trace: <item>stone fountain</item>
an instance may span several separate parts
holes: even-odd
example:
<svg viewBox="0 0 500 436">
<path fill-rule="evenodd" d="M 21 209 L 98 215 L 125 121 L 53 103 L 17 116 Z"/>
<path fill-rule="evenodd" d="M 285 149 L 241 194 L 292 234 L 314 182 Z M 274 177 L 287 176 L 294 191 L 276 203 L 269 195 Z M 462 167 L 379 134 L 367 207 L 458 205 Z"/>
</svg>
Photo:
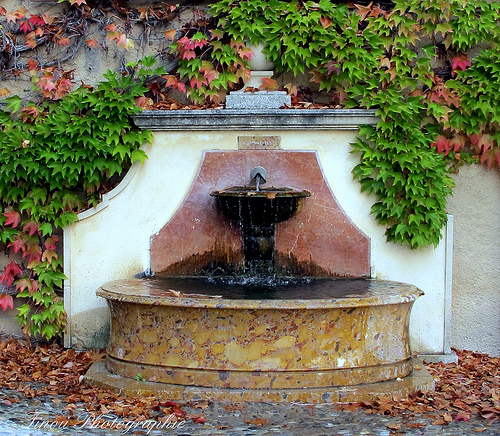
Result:
<svg viewBox="0 0 500 436">
<path fill-rule="evenodd" d="M 352 222 L 332 193 L 315 150 L 331 147 L 331 135 L 341 137 L 339 130 L 357 130 L 359 124 L 377 122 L 372 115 L 362 111 L 285 111 L 278 109 L 291 100 L 284 92 L 238 92 L 228 94 L 225 111 L 179 111 L 166 114 L 150 113 L 135 118 L 138 125 L 155 130 L 173 130 L 165 139 L 175 150 L 186 149 L 177 131 L 190 134 L 187 139 L 193 147 L 193 130 L 201 131 L 198 140 L 207 145 L 191 187 L 175 213 L 150 237 L 147 277 L 113 280 L 101 286 L 96 295 L 105 298 L 110 310 L 110 333 L 106 362 L 95 363 L 86 375 L 86 382 L 130 394 L 158 395 L 173 400 L 210 399 L 233 401 L 343 402 L 370 400 L 382 394 L 405 395 L 419 389 L 433 389 L 433 380 L 425 370 L 414 370 L 409 335 L 410 312 L 416 299 L 424 293 L 414 285 L 393 281 L 372 279 L 371 239 Z M 252 80 L 244 86 L 256 91 L 263 78 L 272 76 L 272 65 L 253 63 Z M 286 149 L 297 139 L 300 149 Z M 313 137 L 312 151 L 303 150 Z M 209 146 L 231 142 L 229 148 Z M 260 135 L 248 137 L 248 131 L 257 131 Z M 285 150 L 279 144 L 285 137 Z"/>
<path fill-rule="evenodd" d="M 368 400 L 385 393 L 407 394 L 415 390 L 432 387 L 431 377 L 414 373 L 409 341 L 409 323 L 411 306 L 422 293 L 415 285 L 370 279 L 368 239 L 345 217 L 325 183 L 314 153 L 273 150 L 264 151 L 240 150 L 233 152 L 207 152 L 188 196 L 180 210 L 151 240 L 151 268 L 156 277 L 116 280 L 102 285 L 97 294 L 107 300 L 111 314 L 111 330 L 106 362 L 94 365 L 86 376 L 87 382 L 127 393 L 156 394 L 172 399 L 215 399 L 233 401 L 270 401 L 337 402 Z M 210 248 L 204 253 L 178 257 L 177 241 L 186 248 L 187 229 L 182 228 L 188 216 L 201 217 L 203 211 L 211 228 L 205 230 Z M 247 174 L 249 184 L 234 186 L 221 185 L 235 173 Z M 262 186 L 268 180 L 283 181 L 292 179 L 301 186 Z M 334 209 L 338 210 L 337 229 L 322 219 Z"/>
</svg>

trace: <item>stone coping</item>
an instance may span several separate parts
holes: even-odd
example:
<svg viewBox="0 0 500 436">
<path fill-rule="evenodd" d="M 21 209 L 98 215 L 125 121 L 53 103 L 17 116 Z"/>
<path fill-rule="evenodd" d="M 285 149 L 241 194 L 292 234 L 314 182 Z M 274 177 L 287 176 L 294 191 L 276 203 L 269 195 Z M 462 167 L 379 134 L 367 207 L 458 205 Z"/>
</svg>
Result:
<svg viewBox="0 0 500 436">
<path fill-rule="evenodd" d="M 260 309 L 275 310 L 308 309 L 347 308 L 365 307 L 407 303 L 414 301 L 424 293 L 415 286 L 409 284 L 389 281 L 375 280 L 370 280 L 370 289 L 363 295 L 346 296 L 339 298 L 305 299 L 295 299 L 285 300 L 267 299 L 255 300 L 223 298 L 219 296 L 209 296 L 195 293 L 191 294 L 185 293 L 178 297 L 171 294 L 160 287 L 157 280 L 133 278 L 112 281 L 102 285 L 96 294 L 109 300 L 134 303 L 144 305 L 209 308 L 218 309 Z"/>
<path fill-rule="evenodd" d="M 275 131 L 298 130 L 357 130 L 360 125 L 368 124 L 373 125 L 377 123 L 379 118 L 375 116 L 375 110 L 355 109 L 212 109 L 208 110 L 145 111 L 133 117 L 135 124 L 142 129 L 169 131 L 185 131 L 256 130 L 271 130 Z"/>
</svg>

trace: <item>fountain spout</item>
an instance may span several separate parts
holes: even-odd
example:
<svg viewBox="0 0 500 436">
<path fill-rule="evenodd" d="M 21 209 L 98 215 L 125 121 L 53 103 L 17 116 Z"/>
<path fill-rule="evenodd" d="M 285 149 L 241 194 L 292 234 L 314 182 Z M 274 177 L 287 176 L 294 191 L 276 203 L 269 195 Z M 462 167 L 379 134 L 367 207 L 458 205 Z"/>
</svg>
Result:
<svg viewBox="0 0 500 436">
<path fill-rule="evenodd" d="M 251 171 L 250 176 L 252 184 L 255 180 L 256 187 L 256 191 L 259 191 L 259 188 L 260 184 L 264 184 L 266 183 L 267 175 L 267 171 L 261 166 L 255 166 Z"/>
</svg>

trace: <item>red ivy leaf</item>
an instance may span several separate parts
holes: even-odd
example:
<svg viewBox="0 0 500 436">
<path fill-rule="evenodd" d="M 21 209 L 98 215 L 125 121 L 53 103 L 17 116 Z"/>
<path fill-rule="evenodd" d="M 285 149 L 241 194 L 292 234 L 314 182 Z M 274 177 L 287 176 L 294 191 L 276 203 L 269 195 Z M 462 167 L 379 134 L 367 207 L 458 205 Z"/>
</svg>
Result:
<svg viewBox="0 0 500 436">
<path fill-rule="evenodd" d="M 4 212 L 3 215 L 8 218 L 4 224 L 5 225 L 11 225 L 12 228 L 16 228 L 19 224 L 20 220 L 21 217 L 19 213 L 14 211 L 10 211 L 8 212 Z"/>
<path fill-rule="evenodd" d="M 481 162 L 482 163 L 486 162 L 487 165 L 490 170 L 492 169 L 494 162 L 495 164 L 495 161 L 500 168 L 500 147 L 496 146 L 493 146 L 482 153 L 480 158 Z"/>
<path fill-rule="evenodd" d="M 176 34 L 176 29 L 173 29 L 173 28 L 166 31 L 165 32 L 165 39 L 169 40 L 174 41 Z"/>
<path fill-rule="evenodd" d="M 37 44 L 36 37 L 36 33 L 33 31 L 26 35 L 26 45 L 31 48 L 33 49 L 36 48 Z"/>
<path fill-rule="evenodd" d="M 6 17 L 7 22 L 15 22 L 17 19 L 17 15 L 14 13 L 8 13 L 7 12 Z"/>
<path fill-rule="evenodd" d="M 365 20 L 366 16 L 371 12 L 372 6 L 372 1 L 368 6 L 364 6 L 355 4 L 354 6 L 358 9 L 356 12 L 356 14 L 361 16 L 361 20 Z"/>
<path fill-rule="evenodd" d="M 57 82 L 57 87 L 56 91 L 54 95 L 54 99 L 59 99 L 63 97 L 70 92 L 72 86 L 72 82 L 69 79 L 63 78 Z"/>
<path fill-rule="evenodd" d="M 28 67 L 29 71 L 35 70 L 37 67 L 38 66 L 38 62 L 35 60 L 30 58 L 29 60 L 28 58 Z"/>
<path fill-rule="evenodd" d="M 181 58 L 187 60 L 193 59 L 196 58 L 196 54 L 195 54 L 194 50 L 186 50 L 181 53 Z"/>
<path fill-rule="evenodd" d="M 441 135 L 438 135 L 434 144 L 432 144 L 436 147 L 439 154 L 443 153 L 444 150 L 446 156 L 451 148 L 451 146 L 447 138 Z"/>
<path fill-rule="evenodd" d="M 140 96 L 136 101 L 136 105 L 141 108 L 143 109 L 147 109 L 151 108 L 153 104 L 153 100 L 151 98 L 143 96 Z"/>
<path fill-rule="evenodd" d="M 56 235 L 52 235 L 46 239 L 44 244 L 46 249 L 50 250 L 54 250 L 56 247 L 56 243 L 57 243 L 59 239 Z"/>
<path fill-rule="evenodd" d="M 8 295 L 4 293 L 0 297 L 0 306 L 5 312 L 8 308 L 12 309 L 13 307 L 13 300 L 12 296 Z"/>
<path fill-rule="evenodd" d="M 28 262 L 30 263 L 33 261 L 40 261 L 41 257 L 42 257 L 42 253 L 41 249 L 39 245 L 33 245 L 23 252 L 23 258 L 28 258 Z"/>
<path fill-rule="evenodd" d="M 173 87 L 177 85 L 178 81 L 178 79 L 173 75 L 163 75 L 162 78 L 167 80 L 165 86 L 168 87 Z"/>
<path fill-rule="evenodd" d="M 205 81 L 207 80 L 201 80 L 196 77 L 193 77 L 190 82 L 190 86 L 193 88 L 197 88 L 201 90 L 202 86 L 209 84 Z"/>
<path fill-rule="evenodd" d="M 23 272 L 22 268 L 15 261 L 11 261 L 5 268 L 3 273 L 0 276 L 0 282 L 10 287 L 13 284 L 15 277 Z"/>
<path fill-rule="evenodd" d="M 327 67 L 328 73 L 328 74 L 332 74 L 334 71 L 338 76 L 342 71 L 342 70 L 338 64 L 334 61 L 328 61 L 325 66 Z"/>
<path fill-rule="evenodd" d="M 466 143 L 466 138 L 464 135 L 458 134 L 451 139 L 450 144 L 451 145 L 453 146 L 453 150 L 456 152 L 464 148 Z"/>
<path fill-rule="evenodd" d="M 20 251 L 25 251 L 28 245 L 27 244 L 22 235 L 17 235 L 13 240 L 13 241 L 8 244 L 7 247 L 11 247 L 13 248 L 15 253 L 17 253 Z"/>
<path fill-rule="evenodd" d="M 52 24 L 55 18 L 56 17 L 46 14 L 42 14 L 42 16 L 41 16 L 45 24 Z"/>
<path fill-rule="evenodd" d="M 97 48 L 97 41 L 94 39 L 89 39 L 91 40 L 86 40 L 87 46 L 90 48 Z"/>
<path fill-rule="evenodd" d="M 467 67 L 471 66 L 471 63 L 468 58 L 465 54 L 461 55 L 453 58 L 452 63 L 452 74 L 455 75 L 457 70 L 459 70 L 464 71 Z"/>
<path fill-rule="evenodd" d="M 20 30 L 24 33 L 28 33 L 32 30 L 31 25 L 28 21 L 22 21 L 19 26 Z"/>
<path fill-rule="evenodd" d="M 42 17 L 35 15 L 31 15 L 29 19 L 29 21 L 33 26 L 37 27 L 45 25 L 45 21 Z"/>
<path fill-rule="evenodd" d="M 33 235 L 38 231 L 39 225 L 35 221 L 31 220 L 27 221 L 23 228 L 23 231 L 28 232 L 29 232 L 29 235 Z M 36 108 L 34 108 L 34 107 L 30 109 L 34 109 L 37 113 Z"/>
<path fill-rule="evenodd" d="M 484 134 L 479 137 L 478 145 L 482 150 L 484 152 L 488 151 L 490 147 L 494 146 L 494 140 L 491 134 Z"/>
<path fill-rule="evenodd" d="M 16 285 L 16 289 L 18 293 L 20 293 L 27 289 L 30 294 L 31 295 L 38 290 L 38 282 L 35 280 L 27 278 L 22 278 L 20 279 L 19 279 Z"/>
<path fill-rule="evenodd" d="M 176 86 L 176 88 L 180 91 L 184 93 L 186 93 L 186 87 L 184 83 L 182 82 L 178 82 Z"/>
<path fill-rule="evenodd" d="M 23 114 L 22 118 L 23 122 L 25 122 L 29 119 L 33 119 L 37 117 L 39 113 L 37 108 L 33 106 L 27 106 L 22 109 L 21 109 L 20 113 Z"/>
</svg>

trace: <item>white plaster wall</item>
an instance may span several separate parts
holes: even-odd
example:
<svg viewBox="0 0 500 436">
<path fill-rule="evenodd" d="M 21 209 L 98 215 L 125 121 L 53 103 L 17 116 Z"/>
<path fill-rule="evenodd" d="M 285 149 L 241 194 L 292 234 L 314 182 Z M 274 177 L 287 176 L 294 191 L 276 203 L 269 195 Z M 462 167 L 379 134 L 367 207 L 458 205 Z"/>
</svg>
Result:
<svg viewBox="0 0 500 436">
<path fill-rule="evenodd" d="M 465 349 L 487 353 L 493 356 L 500 356 L 500 252 L 499 248 L 500 216 L 500 172 L 496 170 L 490 171 L 484 166 L 472 165 L 461 168 L 459 173 L 455 178 L 456 185 L 453 196 L 448 203 L 448 211 L 454 215 L 454 223 L 453 286 L 451 332 L 451 345 L 459 349 Z"/>
<path fill-rule="evenodd" d="M 105 328 L 108 317 L 105 300 L 95 296 L 96 289 L 106 281 L 134 276 L 149 267 L 149 236 L 158 231 L 169 219 L 181 203 L 195 177 L 204 149 L 237 149 L 237 136 L 247 136 L 248 132 L 221 132 L 192 132 L 188 133 L 156 132 L 154 144 L 146 150 L 150 157 L 143 166 L 139 167 L 124 189 L 113 197 L 113 191 L 97 214 L 85 213 L 78 222 L 65 230 L 65 267 L 68 280 L 66 284 L 65 303 L 69 319 L 69 328 L 65 341 L 67 346 L 94 346 L 95 332 Z M 252 136 L 279 135 L 282 149 L 317 150 L 327 180 L 338 201 L 355 224 L 371 237 L 372 277 L 407 282 L 420 287 L 426 294 L 415 302 L 411 320 L 411 340 L 414 351 L 425 353 L 442 353 L 444 345 L 444 303 L 445 280 L 444 273 L 445 257 L 444 242 L 438 247 L 417 251 L 385 242 L 384 229 L 377 225 L 369 211 L 374 199 L 360 192 L 360 185 L 352 179 L 351 169 L 356 165 L 357 157 L 350 154 L 350 142 L 355 141 L 356 131 L 305 131 L 253 131 Z"/>
</svg>

